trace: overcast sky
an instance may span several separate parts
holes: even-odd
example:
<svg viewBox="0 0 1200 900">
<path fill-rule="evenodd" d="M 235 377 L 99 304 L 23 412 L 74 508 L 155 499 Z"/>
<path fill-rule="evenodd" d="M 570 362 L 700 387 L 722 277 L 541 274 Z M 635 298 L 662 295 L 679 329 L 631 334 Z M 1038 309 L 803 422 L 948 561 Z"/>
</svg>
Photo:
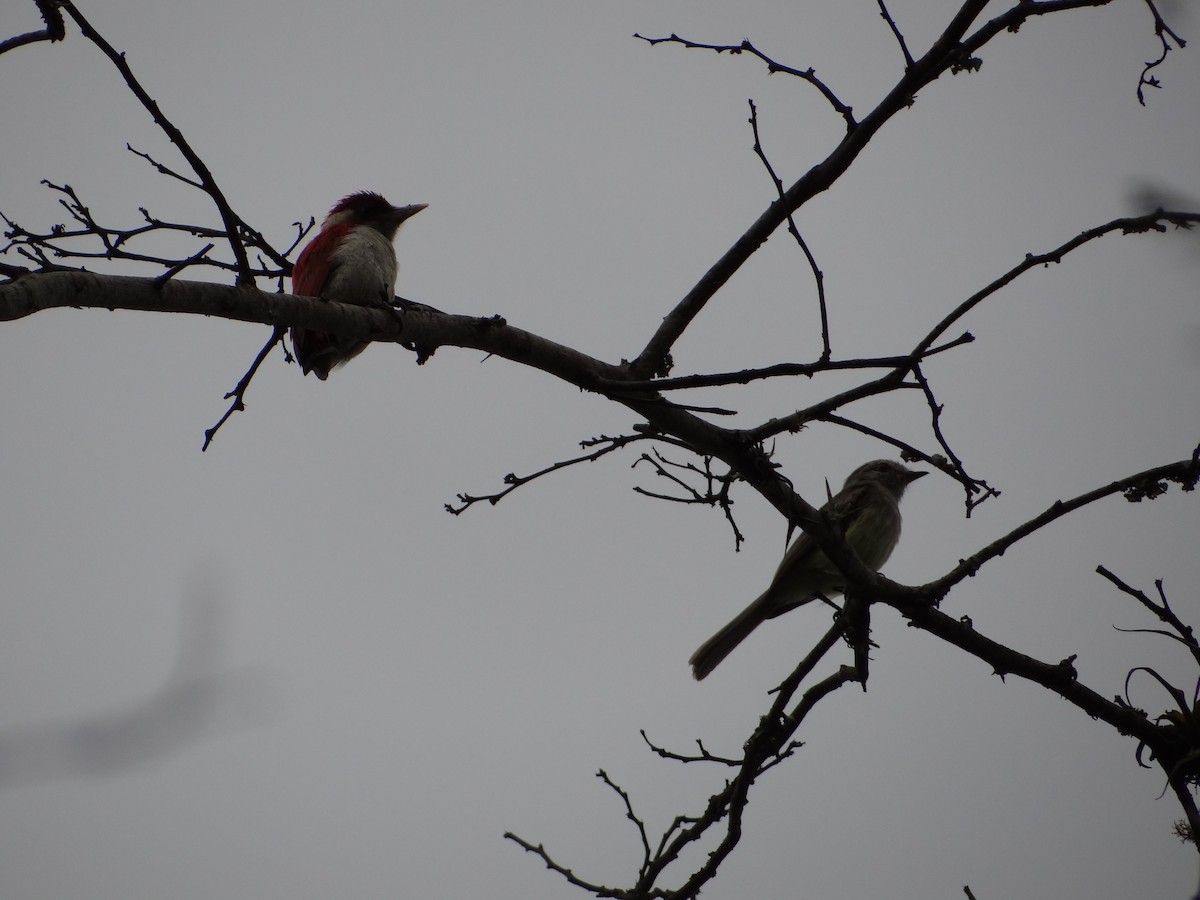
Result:
<svg viewBox="0 0 1200 900">
<path fill-rule="evenodd" d="M 764 587 L 784 548 L 785 523 L 758 497 L 736 494 L 741 553 L 719 511 L 651 501 L 630 489 L 664 487 L 631 453 L 560 473 L 454 518 L 442 504 L 577 453 L 580 439 L 630 431 L 628 410 L 502 360 L 444 348 L 423 368 L 398 346 L 376 346 L 322 384 L 273 356 L 207 454 L 199 446 L 269 329 L 191 317 L 58 309 L 0 327 L 0 528 L 0 891 L 6 899 L 582 897 L 501 835 L 514 830 L 587 879 L 625 888 L 635 879 L 641 847 L 618 799 L 594 777 L 600 767 L 627 790 L 655 835 L 678 814 L 698 814 L 726 772 L 664 762 L 645 750 L 638 729 L 673 749 L 736 753 L 779 682 L 826 624 L 815 607 L 772 621 L 699 685 L 685 663 L 695 647 Z M 635 355 L 663 316 L 770 202 L 774 189 L 751 149 L 747 98 L 757 101 L 766 150 L 789 183 L 829 153 L 844 126 L 815 90 L 749 59 L 641 42 L 634 32 L 734 43 L 746 37 L 780 61 L 815 70 L 862 115 L 898 80 L 904 61 L 874 2 L 238 2 L 174 3 L 81 3 L 210 166 L 238 212 L 280 246 L 346 192 L 377 189 L 394 202 L 431 204 L 399 234 L 400 294 L 452 312 L 491 315 L 612 362 Z M 1180 812 L 1157 769 L 1137 769 L 1134 744 L 1044 691 L 991 671 L 880 610 L 870 685 L 823 705 L 802 734 L 807 746 L 752 794 L 743 841 L 705 898 L 957 897 L 968 883 L 979 899 L 1187 897 L 1197 883 L 1196 853 L 1170 835 Z M 1125 213 L 1149 190 L 1199 202 L 1200 54 L 1172 53 L 1143 109 L 1134 97 L 1139 71 L 1160 49 L 1141 3 L 1034 20 L 985 49 L 981 72 L 939 80 L 881 132 L 842 181 L 803 210 L 798 221 L 825 272 L 836 356 L 905 353 L 951 308 L 1024 258 Z M 885 574 L 921 584 L 1058 500 L 1189 454 L 1197 442 L 1200 248 L 1194 235 L 1110 237 L 1014 284 L 963 322 L 978 340 L 928 366 L 955 450 L 1004 494 L 965 520 L 958 486 L 935 473 L 905 497 L 905 535 Z M 944 610 L 1051 663 L 1076 653 L 1080 679 L 1106 697 L 1122 692 L 1127 670 L 1149 664 L 1189 692 L 1196 675 L 1180 647 L 1160 637 L 1114 631 L 1156 624 L 1093 571 L 1101 563 L 1147 592 L 1160 577 L 1178 613 L 1200 625 L 1197 498 L 1174 491 L 1152 504 L 1105 500 L 1023 542 L 951 594 Z M 183 164 L 98 51 L 72 29 L 65 43 L 32 45 L 0 57 L 1 212 L 33 229 L 64 219 L 42 179 L 71 184 L 104 221 L 134 226 L 139 205 L 166 219 L 217 224 L 208 205 L 125 150 L 126 141 L 175 167 Z M 723 290 L 674 350 L 677 375 L 813 359 L 821 352 L 811 274 L 781 232 Z M 810 503 L 887 447 L 826 425 L 780 439 L 775 457 Z M 737 408 L 741 425 L 788 413 L 858 380 L 829 377 L 688 394 L 688 402 Z M 934 451 L 925 403 L 914 394 L 855 406 L 854 417 Z M 925 50 L 957 4 L 895 0 L 889 6 L 915 54 Z M 39 26 L 33 4 L 6 3 L 3 36 Z M 1169 699 L 1144 676 L 1131 699 L 1155 716 Z M 1164 5 L 1183 37 L 1200 39 L 1200 19 Z"/>
</svg>

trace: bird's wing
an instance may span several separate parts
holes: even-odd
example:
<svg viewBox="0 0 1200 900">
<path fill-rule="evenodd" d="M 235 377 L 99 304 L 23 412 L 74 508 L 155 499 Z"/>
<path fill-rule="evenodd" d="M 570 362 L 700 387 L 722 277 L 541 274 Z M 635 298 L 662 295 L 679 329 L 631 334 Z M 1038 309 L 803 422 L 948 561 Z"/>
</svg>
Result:
<svg viewBox="0 0 1200 900">
<path fill-rule="evenodd" d="M 352 228 L 349 223 L 338 223 L 324 228 L 305 248 L 295 262 L 292 274 L 293 293 L 302 296 L 318 297 L 336 266 L 334 248 L 338 246 Z"/>
</svg>

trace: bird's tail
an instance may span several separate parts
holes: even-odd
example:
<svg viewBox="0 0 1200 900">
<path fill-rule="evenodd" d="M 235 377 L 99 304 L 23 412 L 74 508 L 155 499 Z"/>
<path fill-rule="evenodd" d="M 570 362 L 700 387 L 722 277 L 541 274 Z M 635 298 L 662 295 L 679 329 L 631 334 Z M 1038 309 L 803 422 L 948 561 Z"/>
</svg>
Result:
<svg viewBox="0 0 1200 900">
<path fill-rule="evenodd" d="M 701 646 L 689 660 L 695 680 L 703 680 L 731 652 L 745 639 L 768 617 L 768 595 L 764 594 L 753 602 Z"/>
</svg>

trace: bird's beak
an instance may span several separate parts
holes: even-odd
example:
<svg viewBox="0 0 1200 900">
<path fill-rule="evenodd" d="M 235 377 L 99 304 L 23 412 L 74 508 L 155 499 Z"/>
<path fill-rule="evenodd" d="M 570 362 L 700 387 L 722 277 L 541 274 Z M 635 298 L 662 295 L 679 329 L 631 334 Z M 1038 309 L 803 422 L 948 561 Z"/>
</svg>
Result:
<svg viewBox="0 0 1200 900">
<path fill-rule="evenodd" d="M 911 482 L 928 474 L 928 471 L 923 470 L 921 471 L 910 471 L 906 484 Z"/>
<path fill-rule="evenodd" d="M 424 209 L 429 205 L 422 203 L 403 206 L 393 207 L 392 218 L 396 225 L 398 226 L 412 216 Z"/>
</svg>

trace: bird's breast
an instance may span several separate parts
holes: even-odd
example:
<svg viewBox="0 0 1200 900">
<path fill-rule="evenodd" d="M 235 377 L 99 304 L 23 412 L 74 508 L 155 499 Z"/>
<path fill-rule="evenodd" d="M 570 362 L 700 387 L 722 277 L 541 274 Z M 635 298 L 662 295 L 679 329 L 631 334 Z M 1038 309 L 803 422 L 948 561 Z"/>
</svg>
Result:
<svg viewBox="0 0 1200 900">
<path fill-rule="evenodd" d="M 320 294 L 327 299 L 364 306 L 377 305 L 382 301 L 389 304 L 394 296 L 397 273 L 397 261 L 392 244 L 375 229 L 358 225 L 347 233 L 333 254 L 333 264 L 327 283 Z"/>
</svg>

